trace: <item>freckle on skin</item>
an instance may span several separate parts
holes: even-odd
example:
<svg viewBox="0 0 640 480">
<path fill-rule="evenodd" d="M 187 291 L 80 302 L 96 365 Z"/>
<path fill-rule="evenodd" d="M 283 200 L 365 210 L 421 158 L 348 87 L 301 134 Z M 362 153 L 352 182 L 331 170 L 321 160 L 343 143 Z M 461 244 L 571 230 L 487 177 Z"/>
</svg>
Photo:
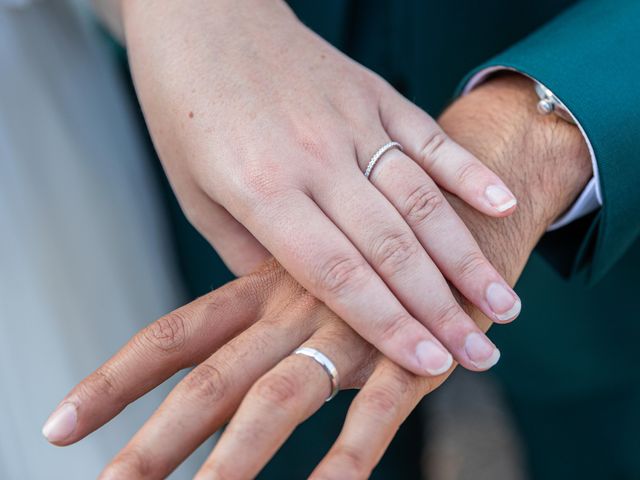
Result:
<svg viewBox="0 0 640 480">
<path fill-rule="evenodd" d="M 191 110 L 188 115 L 190 117 L 188 118 L 193 118 L 194 116 L 194 114 Z"/>
</svg>

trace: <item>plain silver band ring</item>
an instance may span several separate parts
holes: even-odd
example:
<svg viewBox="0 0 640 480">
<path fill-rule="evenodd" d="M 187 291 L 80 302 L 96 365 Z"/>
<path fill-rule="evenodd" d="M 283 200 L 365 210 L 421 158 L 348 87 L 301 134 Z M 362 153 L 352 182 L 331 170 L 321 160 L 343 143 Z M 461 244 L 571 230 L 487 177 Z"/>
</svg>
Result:
<svg viewBox="0 0 640 480">
<path fill-rule="evenodd" d="M 300 347 L 293 352 L 293 355 L 303 355 L 311 358 L 321 365 L 329 376 L 331 383 L 331 387 L 332 389 L 330 394 L 324 402 L 327 402 L 334 398 L 339 390 L 339 374 L 333 362 L 325 355 L 321 352 L 311 347 Z"/>
<path fill-rule="evenodd" d="M 364 173 L 365 177 L 368 178 L 376 164 L 385 153 L 391 149 L 396 148 L 401 151 L 404 149 L 400 143 L 394 141 L 390 141 L 378 149 L 371 158 Z"/>
</svg>

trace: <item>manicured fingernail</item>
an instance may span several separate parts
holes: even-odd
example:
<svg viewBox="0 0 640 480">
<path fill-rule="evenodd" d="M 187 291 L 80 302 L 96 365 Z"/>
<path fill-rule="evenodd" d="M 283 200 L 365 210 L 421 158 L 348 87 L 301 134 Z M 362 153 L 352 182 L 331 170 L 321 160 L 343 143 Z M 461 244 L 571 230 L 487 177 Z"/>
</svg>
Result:
<svg viewBox="0 0 640 480">
<path fill-rule="evenodd" d="M 485 189 L 485 196 L 493 207 L 499 212 L 503 212 L 513 207 L 517 202 L 515 196 L 507 189 L 501 186 L 491 185 Z"/>
<path fill-rule="evenodd" d="M 476 368 L 484 370 L 489 369 L 497 363 L 500 357 L 500 352 L 487 337 L 474 331 L 468 335 L 465 341 L 465 350 L 470 360 Z"/>
<path fill-rule="evenodd" d="M 486 294 L 486 298 L 496 320 L 501 321 L 507 321 L 515 319 L 521 311 L 521 301 L 513 291 L 504 285 L 499 283 L 491 283 L 487 289 Z"/>
<path fill-rule="evenodd" d="M 451 367 L 453 360 L 452 355 L 431 341 L 421 341 L 416 348 L 416 353 L 420 366 L 428 373 L 433 376 L 441 374 L 445 372 Z"/>
<path fill-rule="evenodd" d="M 68 403 L 64 403 L 54 411 L 43 426 L 42 433 L 49 442 L 56 442 L 61 441 L 67 438 L 72 434 L 76 427 L 77 421 L 77 411 L 75 405 Z"/>
</svg>

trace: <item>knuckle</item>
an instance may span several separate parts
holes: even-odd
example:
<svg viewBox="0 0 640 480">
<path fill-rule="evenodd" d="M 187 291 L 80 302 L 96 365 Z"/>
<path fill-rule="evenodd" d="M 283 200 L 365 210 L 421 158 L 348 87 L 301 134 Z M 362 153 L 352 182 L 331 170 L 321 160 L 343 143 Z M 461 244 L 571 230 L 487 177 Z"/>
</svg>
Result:
<svg viewBox="0 0 640 480">
<path fill-rule="evenodd" d="M 437 309 L 435 314 L 434 321 L 434 331 L 438 331 L 444 329 L 449 325 L 457 318 L 462 314 L 462 310 L 460 306 L 455 302 L 451 302 Z"/>
<path fill-rule="evenodd" d="M 364 278 L 365 270 L 365 266 L 364 261 L 356 257 L 341 255 L 334 255 L 327 260 L 321 263 L 313 276 L 316 289 L 334 296 L 342 296 L 347 293 L 350 286 Z"/>
<path fill-rule="evenodd" d="M 440 155 L 441 150 L 446 143 L 448 139 L 447 135 L 439 128 L 435 128 L 427 137 L 419 151 L 420 158 L 427 164 L 428 164 Z"/>
<path fill-rule="evenodd" d="M 400 272 L 406 267 L 409 260 L 413 258 L 417 254 L 419 249 L 417 240 L 410 233 L 388 233 L 380 236 L 374 243 L 372 249 L 372 255 L 374 263 L 379 266 L 382 270 L 390 274 L 394 274 Z"/>
<path fill-rule="evenodd" d="M 182 349 L 186 341 L 186 331 L 184 314 L 181 310 L 177 310 L 168 314 L 146 327 L 140 334 L 140 343 L 142 343 L 143 347 L 148 346 L 162 353 L 173 353 Z"/>
<path fill-rule="evenodd" d="M 339 476 L 334 478 L 338 478 L 346 480 L 358 480 L 368 478 L 370 469 L 366 466 L 366 460 L 363 454 L 360 450 L 344 445 L 336 446 L 333 456 L 333 464 L 337 466 L 336 471 L 339 471 Z"/>
<path fill-rule="evenodd" d="M 408 196 L 404 206 L 403 215 L 411 225 L 417 225 L 422 223 L 433 216 L 435 213 L 440 211 L 444 201 L 442 193 L 433 187 L 426 185 L 420 185 Z"/>
<path fill-rule="evenodd" d="M 254 201 L 260 200 L 265 201 L 271 199 L 276 195 L 277 191 L 276 187 L 277 177 L 275 173 L 279 170 L 276 166 L 271 166 L 267 160 L 260 162 L 248 162 L 240 168 L 239 177 L 242 188 L 245 192 L 247 199 L 245 200 Z"/>
<path fill-rule="evenodd" d="M 486 261 L 483 255 L 480 251 L 474 250 L 463 255 L 456 263 L 455 270 L 458 278 L 463 279 L 476 278 L 481 270 L 485 267 Z"/>
<path fill-rule="evenodd" d="M 390 363 L 388 367 L 385 369 L 384 373 L 387 378 L 387 388 L 396 393 L 400 397 L 402 397 L 410 392 L 415 388 L 416 382 L 422 378 L 400 367 L 393 363 Z"/>
<path fill-rule="evenodd" d="M 331 158 L 330 144 L 326 141 L 320 140 L 316 136 L 298 135 L 295 141 L 296 146 L 314 161 L 323 163 Z"/>
<path fill-rule="evenodd" d="M 114 403 L 119 405 L 123 403 L 121 390 L 119 386 L 112 368 L 106 365 L 103 365 L 95 371 L 84 381 L 79 386 L 82 397 L 93 398 L 98 397 L 102 398 L 107 397 Z"/>
<path fill-rule="evenodd" d="M 380 341 L 383 343 L 391 342 L 403 331 L 408 327 L 413 320 L 405 313 L 402 313 L 389 319 L 385 319 L 380 332 Z"/>
<path fill-rule="evenodd" d="M 229 383 L 227 378 L 224 374 L 218 367 L 204 363 L 194 369 L 184 378 L 183 383 L 187 395 L 205 403 L 214 403 L 220 400 L 225 394 Z"/>
<path fill-rule="evenodd" d="M 263 288 L 269 289 L 275 284 L 281 283 L 288 278 L 286 271 L 278 262 L 275 258 L 271 257 L 265 261 L 254 271 L 242 277 L 249 281 L 256 290 Z M 231 283 L 241 284 L 241 282 L 236 281 Z"/>
<path fill-rule="evenodd" d="M 257 383 L 255 392 L 258 397 L 265 402 L 272 405 L 276 405 L 280 407 L 285 407 L 290 404 L 299 395 L 302 387 L 297 377 L 291 374 L 279 373 L 274 373 L 263 378 Z"/>
<path fill-rule="evenodd" d="M 399 400 L 396 392 L 389 388 L 381 386 L 377 386 L 361 392 L 358 401 L 360 408 L 375 418 L 382 419 L 394 418 L 398 411 L 398 404 Z"/>
<path fill-rule="evenodd" d="M 477 163 L 472 161 L 468 161 L 458 168 L 455 174 L 456 180 L 459 185 L 473 185 L 477 184 L 477 180 L 482 177 L 484 172 L 484 168 Z"/>
<path fill-rule="evenodd" d="M 152 476 L 154 463 L 150 458 L 138 449 L 130 447 L 121 452 L 108 467 L 103 474 L 107 478 L 146 478 Z"/>
</svg>

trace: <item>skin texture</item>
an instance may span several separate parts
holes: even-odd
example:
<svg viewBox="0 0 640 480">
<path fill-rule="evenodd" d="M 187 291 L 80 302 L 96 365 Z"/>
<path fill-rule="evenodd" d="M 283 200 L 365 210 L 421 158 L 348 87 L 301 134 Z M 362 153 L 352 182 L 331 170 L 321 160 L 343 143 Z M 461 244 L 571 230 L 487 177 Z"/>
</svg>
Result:
<svg viewBox="0 0 640 480">
<path fill-rule="evenodd" d="M 438 375 L 449 368 L 453 358 L 471 370 L 486 370 L 497 359 L 498 351 L 456 302 L 448 281 L 495 322 L 512 321 L 521 308 L 517 295 L 484 256 L 473 237 L 437 186 L 457 195 L 486 216 L 503 217 L 515 211 L 515 200 L 499 177 L 444 133 L 431 117 L 404 98 L 378 76 L 346 57 L 299 22 L 283 2 L 274 0 L 152 1 L 123 1 L 122 8 L 127 47 L 137 92 L 159 156 L 185 213 L 236 273 L 246 273 L 272 254 L 302 286 L 324 302 L 362 336 L 395 361 L 418 375 Z M 368 180 L 362 174 L 375 151 L 392 138 L 405 147 L 386 152 Z M 475 339 L 477 348 L 469 349 L 469 338 Z"/>
<path fill-rule="evenodd" d="M 332 358 L 342 376 L 341 388 L 360 388 L 335 444 L 311 476 L 315 479 L 366 479 L 400 425 L 423 396 L 437 388 L 454 369 L 434 378 L 414 375 L 383 356 L 288 275 L 277 263 L 270 261 L 257 273 L 240 279 L 164 317 L 141 332 L 111 360 L 75 388 L 61 403 L 76 410 L 78 422 L 73 432 L 54 443 L 61 445 L 72 444 L 110 419 L 126 405 L 175 372 L 190 365 L 198 365 L 172 393 L 144 427 L 106 469 L 102 478 L 162 478 L 226 420 L 232 420 L 197 479 L 241 479 L 254 477 L 297 425 L 320 407 L 330 388 L 325 372 L 309 358 L 288 355 L 299 345 L 314 346 Z M 510 181 L 521 200 L 521 207 L 510 219 L 490 220 L 455 198 L 449 198 L 457 212 L 461 215 L 492 262 L 512 284 L 517 280 L 533 248 L 550 223 L 566 209 L 590 177 L 590 158 L 578 129 L 553 117 L 541 117 L 535 113 L 536 98 L 529 80 L 511 75 L 494 79 L 453 104 L 439 121 L 449 134 Z M 460 296 L 463 307 L 484 331 L 493 322 Z"/>
</svg>

